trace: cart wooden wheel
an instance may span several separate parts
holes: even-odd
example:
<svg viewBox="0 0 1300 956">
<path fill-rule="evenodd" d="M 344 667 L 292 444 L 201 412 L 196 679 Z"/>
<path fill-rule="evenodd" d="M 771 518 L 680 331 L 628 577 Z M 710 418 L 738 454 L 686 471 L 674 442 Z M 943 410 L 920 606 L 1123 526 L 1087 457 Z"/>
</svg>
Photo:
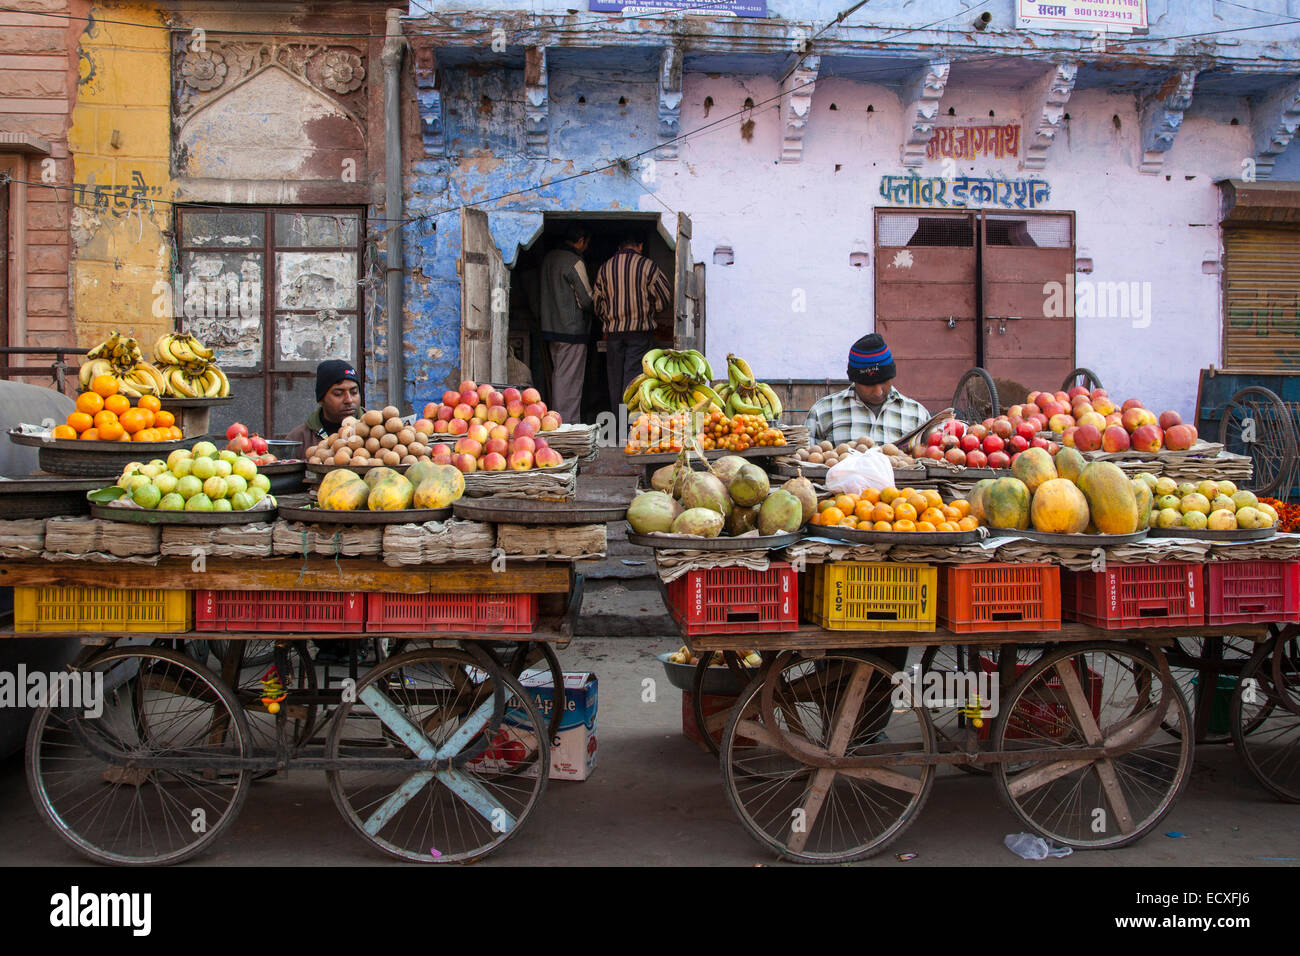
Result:
<svg viewBox="0 0 1300 956">
<path fill-rule="evenodd" d="M 1136 841 L 1153 829 L 1169 810 L 1189 778 L 1192 750 L 1189 712 L 1162 657 L 1128 644 L 1099 643 L 1055 648 L 1029 667 L 1003 699 L 994 732 L 994 750 L 1021 751 L 1033 762 L 997 765 L 994 776 L 1002 800 L 1027 827 L 1051 842 L 1083 849 L 1120 847 Z M 1068 751 L 1104 748 L 1105 756 L 1072 758 Z M 1062 752 L 1062 756 L 1034 758 L 1035 752 Z M 1168 733 L 1169 725 L 1181 729 L 1177 734 Z"/>
<path fill-rule="evenodd" d="M 425 647 L 387 659 L 364 675 L 358 683 L 355 702 L 343 704 L 335 713 L 326 744 L 326 758 L 394 758 L 410 766 L 332 770 L 327 773 L 333 801 L 350 825 L 365 839 L 392 856 L 409 861 L 429 863 L 467 862 L 487 854 L 515 834 L 539 801 L 549 773 L 550 746 L 546 726 L 533 699 L 512 676 L 485 657 L 445 648 Z"/>
<path fill-rule="evenodd" d="M 1289 410 L 1279 397 L 1269 389 L 1258 386 L 1250 386 L 1237 392 L 1224 410 L 1219 437 L 1226 451 L 1250 457 L 1253 465 L 1252 489 L 1258 494 L 1267 495 L 1277 493 L 1285 497 L 1295 477 L 1298 442 Z"/>
<path fill-rule="evenodd" d="M 1268 643 L 1261 645 L 1243 671 L 1231 703 L 1230 720 L 1233 739 L 1249 771 L 1261 784 L 1278 797 L 1289 802 L 1300 802 L 1300 642 L 1296 627 L 1291 626 Z"/>
<path fill-rule="evenodd" d="M 71 675 L 102 689 L 102 713 L 88 717 L 85 708 L 46 707 L 36 712 L 29 730 L 26 751 L 29 788 L 40 813 L 62 839 L 92 859 L 104 863 L 156 865 L 180 862 L 206 850 L 234 820 L 245 798 L 252 774 L 238 767 L 238 761 L 250 756 L 248 726 L 236 698 L 211 672 L 180 651 L 152 647 L 121 647 L 90 654 L 71 668 Z M 128 765 L 132 760 L 149 762 L 145 767 Z"/>
<path fill-rule="evenodd" d="M 783 651 L 748 687 L 734 707 L 722 740 L 721 763 L 727 796 L 745 828 L 762 845 L 797 863 L 842 863 L 865 858 L 881 851 L 911 824 L 928 798 L 937 769 L 923 760 L 937 751 L 933 727 L 924 708 L 894 707 L 893 666 L 876 656 L 856 651 L 833 650 L 821 657 L 802 658 Z M 770 721 L 761 716 L 770 704 Z"/>
<path fill-rule="evenodd" d="M 958 382 L 951 402 L 955 419 L 969 423 L 978 423 L 987 418 L 997 418 L 1001 410 L 996 387 L 992 378 L 983 368 L 976 367 L 967 371 Z"/>
<path fill-rule="evenodd" d="M 1081 385 L 1091 391 L 1104 387 L 1096 373 L 1085 367 L 1079 367 L 1068 373 L 1062 383 L 1061 390 L 1068 393 L 1069 389 L 1077 385 Z"/>
<path fill-rule="evenodd" d="M 1192 726 L 1197 728 L 1196 743 L 1215 744 L 1228 742 L 1231 735 L 1229 726 L 1217 731 L 1212 726 L 1212 709 L 1219 676 L 1226 673 L 1235 677 L 1250 659 L 1255 651 L 1255 642 L 1249 638 L 1228 636 L 1208 638 L 1178 638 L 1167 654 L 1170 670 L 1186 702 L 1193 719 Z M 1174 734 L 1182 733 L 1181 726 L 1167 726 L 1167 730 Z"/>
<path fill-rule="evenodd" d="M 747 686 L 760 669 L 746 665 L 734 651 L 717 652 L 707 652 L 701 658 L 692 675 L 692 694 L 693 712 L 697 730 L 709 752 L 715 756 L 719 754 L 719 748 L 713 737 L 714 732 L 720 736 L 730 716 L 730 710 L 720 711 L 712 715 L 706 714 L 704 709 L 705 683 L 714 653 L 721 653 L 730 674 L 738 681 L 740 686 Z"/>
</svg>

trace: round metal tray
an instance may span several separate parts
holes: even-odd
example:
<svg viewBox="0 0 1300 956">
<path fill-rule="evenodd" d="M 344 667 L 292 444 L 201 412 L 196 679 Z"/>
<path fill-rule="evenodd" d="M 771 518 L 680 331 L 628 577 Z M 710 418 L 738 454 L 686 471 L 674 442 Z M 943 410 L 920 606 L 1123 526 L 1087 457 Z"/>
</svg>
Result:
<svg viewBox="0 0 1300 956">
<path fill-rule="evenodd" d="M 105 505 L 90 503 L 90 513 L 94 517 L 123 522 L 152 525 L 165 524 L 200 526 L 232 525 L 270 522 L 276 518 L 276 508 L 234 512 L 207 512 L 163 511 L 129 508 L 116 508 Z"/>
<path fill-rule="evenodd" d="M 404 473 L 410 466 L 401 464 L 392 466 L 382 465 L 372 465 L 361 467 L 354 467 L 349 465 L 321 464 L 315 464 L 308 462 L 305 467 L 307 473 L 323 476 L 334 470 L 343 469 L 350 470 L 362 477 L 374 468 L 385 467 L 390 468 L 400 474 Z"/>
<path fill-rule="evenodd" d="M 104 477 L 73 478 L 50 476 L 0 481 L 0 520 L 33 519 L 88 514 L 90 502 L 85 497 L 86 492 L 104 486 Z"/>
<path fill-rule="evenodd" d="M 799 532 L 784 533 L 770 536 L 704 538 L 686 535 L 640 535 L 628 529 L 627 539 L 630 543 L 657 549 L 730 551 L 749 550 L 772 550 L 788 546 L 800 540 L 804 536 Z"/>
<path fill-rule="evenodd" d="M 1038 542 L 1079 547 L 1112 546 L 1138 542 L 1146 538 L 1148 533 L 1147 528 L 1131 534 L 1088 534 L 1084 533 L 1074 534 L 1049 533 L 1030 530 L 1020 531 L 1012 529 L 989 529 L 990 537 L 1020 537 Z"/>
<path fill-rule="evenodd" d="M 266 465 L 257 465 L 258 472 L 269 476 L 285 474 L 302 473 L 308 467 L 306 461 L 298 459 L 299 460 L 278 460 Z"/>
<path fill-rule="evenodd" d="M 744 683 L 734 675 L 730 668 L 720 662 L 709 667 L 705 677 L 703 690 L 704 694 L 737 696 L 745 690 Z M 688 692 L 692 690 L 696 665 L 676 663 L 667 660 L 672 652 L 665 652 L 655 656 L 664 666 L 669 682 L 678 689 Z M 703 652 L 709 654 L 714 652 Z"/>
<path fill-rule="evenodd" d="M 159 397 L 162 409 L 182 408 L 197 408 L 223 406 L 233 402 L 235 396 L 215 397 L 200 396 L 196 397 L 170 396 L 168 397 Z"/>
<path fill-rule="evenodd" d="M 591 524 L 625 519 L 628 506 L 578 500 L 565 502 L 539 501 L 519 499 L 480 498 L 459 500 L 451 506 L 456 516 L 464 519 L 498 523 L 552 524 Z"/>
<path fill-rule="evenodd" d="M 1149 528 L 1148 533 L 1151 538 L 1178 538 L 1213 541 L 1246 541 L 1265 540 L 1273 537 L 1278 533 L 1277 526 L 1260 529 L 1197 530 L 1182 528 Z"/>
<path fill-rule="evenodd" d="M 745 458 L 773 457 L 790 454 L 793 446 L 787 444 L 782 446 L 768 446 L 754 447 L 740 452 L 723 449 L 714 449 L 703 453 L 709 461 L 715 461 L 720 458 L 734 455 Z M 649 465 L 658 465 L 674 463 L 678 458 L 679 452 L 659 453 L 625 454 L 624 459 L 629 462 L 633 462 Z M 691 460 L 696 461 L 699 457 L 692 453 Z"/>
<path fill-rule="evenodd" d="M 974 481 L 987 478 L 991 479 L 1012 476 L 1012 469 L 995 469 L 984 467 L 978 468 L 948 465 L 940 465 L 927 461 L 924 466 L 927 477 L 932 478 L 941 478 L 953 480 L 965 480 Z"/>
<path fill-rule="evenodd" d="M 126 461 L 137 460 L 143 455 L 161 452 L 169 453 L 194 440 L 187 438 L 157 442 L 133 442 L 68 439 L 53 439 L 9 431 L 9 438 L 14 443 L 38 448 L 43 451 L 52 450 L 78 455 L 126 453 Z"/>
<path fill-rule="evenodd" d="M 825 537 L 855 543 L 875 543 L 929 545 L 962 545 L 976 542 L 986 536 L 981 529 L 969 531 L 945 532 L 860 531 L 856 529 L 833 526 L 812 526 L 809 530 L 809 536 Z"/>
<path fill-rule="evenodd" d="M 436 509 L 419 509 L 413 508 L 394 511 L 331 511 L 311 506 L 309 496 L 301 495 L 278 500 L 278 509 L 280 517 L 290 520 L 314 523 L 356 525 L 378 525 L 420 523 L 431 521 L 444 521 L 453 516 L 452 507 Z"/>
</svg>

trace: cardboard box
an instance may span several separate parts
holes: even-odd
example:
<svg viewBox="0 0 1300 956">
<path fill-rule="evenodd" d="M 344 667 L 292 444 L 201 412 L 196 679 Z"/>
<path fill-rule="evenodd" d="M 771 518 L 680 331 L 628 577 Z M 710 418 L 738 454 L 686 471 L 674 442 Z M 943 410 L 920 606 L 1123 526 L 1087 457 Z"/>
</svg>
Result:
<svg viewBox="0 0 1300 956">
<path fill-rule="evenodd" d="M 558 734 L 552 741 L 551 759 L 549 779 L 584 780 L 590 776 L 596 763 L 598 745 L 596 725 L 598 697 L 597 676 L 590 672 L 566 673 L 564 674 L 563 713 Z M 549 722 L 554 706 L 554 692 L 550 671 L 525 674 L 521 682 L 533 695 L 544 722 Z"/>
</svg>

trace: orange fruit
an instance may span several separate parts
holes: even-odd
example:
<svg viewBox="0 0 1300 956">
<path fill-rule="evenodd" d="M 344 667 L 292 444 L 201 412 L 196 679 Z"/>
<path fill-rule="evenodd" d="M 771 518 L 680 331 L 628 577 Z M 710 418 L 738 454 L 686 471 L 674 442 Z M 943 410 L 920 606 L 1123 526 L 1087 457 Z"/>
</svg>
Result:
<svg viewBox="0 0 1300 956">
<path fill-rule="evenodd" d="M 878 531 L 892 531 L 894 526 L 888 521 L 878 520 L 873 523 L 871 530 Z"/>
<path fill-rule="evenodd" d="M 115 394 L 103 399 L 103 408 L 119 416 L 131 408 L 130 401 L 126 396 L 119 394 Z"/>
<path fill-rule="evenodd" d="M 909 519 L 904 518 L 894 521 L 894 531 L 901 531 L 912 532 L 917 530 L 916 524 Z"/>
<path fill-rule="evenodd" d="M 854 510 L 854 516 L 861 521 L 871 520 L 872 513 L 875 506 L 871 502 L 863 500 L 859 502 L 857 506 Z"/>
<path fill-rule="evenodd" d="M 914 493 L 906 497 L 907 503 L 917 511 L 918 515 L 931 506 L 926 497 L 918 492 Z"/>
<path fill-rule="evenodd" d="M 851 528 L 857 528 L 857 519 L 852 514 L 844 518 L 839 522 L 840 526 Z"/>
<path fill-rule="evenodd" d="M 80 434 L 80 439 L 85 440 L 98 440 L 99 436 L 97 430 L 93 427 L 87 429 Z"/>
<path fill-rule="evenodd" d="M 160 410 L 154 410 L 154 424 L 159 427 L 170 428 L 175 424 L 175 418 L 174 414 L 168 411 Z"/>
<path fill-rule="evenodd" d="M 834 506 L 834 499 L 829 499 L 822 500 L 818 502 L 818 509 L 819 513 L 825 512 L 825 511 Z"/>
<path fill-rule="evenodd" d="M 115 441 L 120 440 L 125 433 L 120 423 L 115 419 L 97 426 L 101 439 L 108 441 Z"/>
<path fill-rule="evenodd" d="M 76 409 L 81 412 L 94 416 L 104 408 L 104 400 L 101 396 L 94 392 L 83 392 L 77 396 L 76 403 Z"/>
<path fill-rule="evenodd" d="M 94 423 L 92 416 L 83 412 L 72 412 L 67 417 L 66 424 L 72 428 L 78 433 L 81 433 L 92 427 Z"/>
<path fill-rule="evenodd" d="M 821 525 L 821 514 L 819 511 L 810 518 L 808 523 L 812 525 Z"/>
<path fill-rule="evenodd" d="M 937 530 L 941 532 L 955 532 L 961 530 L 956 523 L 949 521 L 945 521 L 939 525 Z"/>
<path fill-rule="evenodd" d="M 154 412 L 144 408 L 138 408 L 138 410 L 143 417 L 146 423 L 145 428 L 153 428 L 155 425 L 155 414 Z"/>
<path fill-rule="evenodd" d="M 148 427 L 145 417 L 147 410 L 131 409 L 121 416 L 120 422 L 127 433 L 133 435 Z"/>
<path fill-rule="evenodd" d="M 974 516 L 966 515 L 959 520 L 958 525 L 958 529 L 965 531 L 975 530 L 979 526 L 979 522 Z"/>
<path fill-rule="evenodd" d="M 161 409 L 161 405 L 160 401 L 156 396 L 150 395 L 143 395 L 137 402 L 138 407 L 152 411 L 156 413 Z"/>
<path fill-rule="evenodd" d="M 937 508 L 942 507 L 943 502 L 939 493 L 936 490 L 928 489 L 920 493 L 927 499 L 928 506 Z"/>
<path fill-rule="evenodd" d="M 170 429 L 171 440 L 180 440 L 184 437 L 182 429 L 178 426 L 172 425 Z"/>
<path fill-rule="evenodd" d="M 899 502 L 894 505 L 895 523 L 901 518 L 910 522 L 915 521 L 917 514 L 916 508 L 910 502 Z"/>
<path fill-rule="evenodd" d="M 91 390 L 102 397 L 107 397 L 118 393 L 119 389 L 119 385 L 118 380 L 113 375 L 103 374 L 93 378 L 91 385 Z"/>
<path fill-rule="evenodd" d="M 879 497 L 879 501 L 888 504 L 898 497 L 900 493 L 897 489 L 891 486 L 880 491 Z"/>
<path fill-rule="evenodd" d="M 841 493 L 835 497 L 835 506 L 842 512 L 846 514 L 852 513 L 855 510 L 857 502 L 852 495 Z"/>
<path fill-rule="evenodd" d="M 874 504 L 881 500 L 881 493 L 878 489 L 870 488 L 866 488 L 861 494 L 860 499 Z"/>
<path fill-rule="evenodd" d="M 950 503 L 951 507 L 957 508 L 963 518 L 964 517 L 970 514 L 970 502 L 966 499 L 956 499 Z"/>
<path fill-rule="evenodd" d="M 946 520 L 953 522 L 960 520 L 964 515 L 960 510 L 952 505 L 944 505 L 941 510 Z"/>
<path fill-rule="evenodd" d="M 75 439 L 78 437 L 76 429 L 69 425 L 63 424 L 55 427 L 52 431 L 52 437 L 56 439 Z"/>
<path fill-rule="evenodd" d="M 894 510 L 889 504 L 883 503 L 878 503 L 873 507 L 872 514 L 872 520 L 876 522 L 893 522 L 895 515 Z"/>
<path fill-rule="evenodd" d="M 837 507 L 832 506 L 822 511 L 823 520 L 823 524 L 828 525 L 834 525 L 840 523 L 844 517 L 843 511 Z"/>
<path fill-rule="evenodd" d="M 924 520 L 916 522 L 916 530 L 920 532 L 933 532 L 937 530 L 936 526 L 932 522 Z"/>
<path fill-rule="evenodd" d="M 919 521 L 923 521 L 932 525 L 936 525 L 942 522 L 948 518 L 938 507 L 930 507 L 925 509 L 920 514 Z"/>
<path fill-rule="evenodd" d="M 105 424 L 114 423 L 119 422 L 117 417 L 112 411 L 102 410 L 94 416 L 94 426 L 98 429 L 102 431 Z"/>
</svg>

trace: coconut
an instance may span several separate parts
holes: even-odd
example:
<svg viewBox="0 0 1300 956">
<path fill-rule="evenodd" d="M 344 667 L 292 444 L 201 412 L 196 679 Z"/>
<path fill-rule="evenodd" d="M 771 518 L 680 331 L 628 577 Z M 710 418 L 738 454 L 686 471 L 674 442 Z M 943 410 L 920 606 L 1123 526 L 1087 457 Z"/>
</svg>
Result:
<svg viewBox="0 0 1300 956">
<path fill-rule="evenodd" d="M 686 509 L 707 508 L 716 512 L 725 517 L 731 512 L 732 502 L 726 487 L 720 479 L 706 472 L 692 472 L 683 478 L 681 493 L 679 497 L 682 504 Z"/>
<path fill-rule="evenodd" d="M 675 518 L 681 513 L 681 508 L 671 496 L 659 491 L 652 491 L 637 495 L 628 508 L 627 520 L 637 534 L 646 534 L 654 532 L 668 532 L 672 526 Z"/>
<path fill-rule="evenodd" d="M 788 480 L 781 486 L 781 490 L 787 491 L 801 502 L 803 522 L 807 522 L 816 514 L 818 505 L 817 496 L 812 483 L 801 475 Z"/>
<path fill-rule="evenodd" d="M 777 490 L 767 497 L 760 507 L 758 522 L 759 533 L 765 536 L 779 533 L 796 531 L 803 523 L 803 506 L 799 499 L 787 491 Z"/>
<path fill-rule="evenodd" d="M 724 528 L 724 519 L 718 512 L 708 508 L 698 507 L 684 511 L 674 519 L 671 525 L 671 532 L 675 534 L 683 534 L 696 535 L 708 538 L 716 538 Z"/>
<path fill-rule="evenodd" d="M 759 510 L 758 506 L 752 507 L 736 507 L 727 518 L 725 524 L 727 534 L 735 537 L 756 529 Z"/>
<path fill-rule="evenodd" d="M 730 455 L 723 457 L 712 463 L 713 472 L 725 483 L 729 483 L 740 468 L 748 463 L 745 458 L 735 455 Z"/>
<path fill-rule="evenodd" d="M 671 494 L 675 496 L 680 495 L 682 488 L 682 480 L 686 475 L 688 468 L 682 467 L 675 481 L 672 474 L 679 468 L 675 463 L 658 468 L 651 476 L 651 486 L 655 490 Z"/>
<path fill-rule="evenodd" d="M 761 467 L 745 462 L 735 473 L 728 483 L 727 488 L 733 502 L 740 507 L 750 507 L 760 503 L 767 497 L 770 487 L 768 476 Z"/>
</svg>

